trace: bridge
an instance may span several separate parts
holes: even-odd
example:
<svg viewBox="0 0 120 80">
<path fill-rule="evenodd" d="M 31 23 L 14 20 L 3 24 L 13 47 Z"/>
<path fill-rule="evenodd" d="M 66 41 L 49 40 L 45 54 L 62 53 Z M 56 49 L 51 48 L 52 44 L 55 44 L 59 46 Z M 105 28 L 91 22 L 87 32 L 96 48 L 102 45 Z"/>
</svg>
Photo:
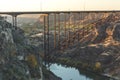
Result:
<svg viewBox="0 0 120 80">
<path fill-rule="evenodd" d="M 2 14 L 11 15 L 12 17 L 14 27 L 15 26 L 17 26 L 17 20 L 16 20 L 18 15 L 27 14 L 54 14 L 67 13 L 111 13 L 112 11 L 112 13 L 116 12 L 120 12 L 120 10 L 111 10 L 105 11 L 107 10 L 100 10 L 102 11 L 99 10 L 97 11 L 36 11 L 32 12 L 34 11 L 30 11 L 26 12 L 28 11 L 24 12 L 26 11 L 14 12 L 0 12 L 0 14 Z"/>
<path fill-rule="evenodd" d="M 17 16 L 25 14 L 41 14 L 45 15 L 43 17 L 44 33 L 44 53 L 46 57 L 50 52 L 51 54 L 51 51 L 59 50 L 63 50 L 69 47 L 75 43 L 85 40 L 86 39 L 82 37 L 87 37 L 87 35 L 90 35 L 95 34 L 91 32 L 95 29 L 93 26 L 97 26 L 97 24 L 102 24 L 103 19 L 109 16 L 105 15 L 101 18 L 98 18 L 97 21 L 95 20 L 90 21 L 90 20 L 87 21 L 87 19 L 90 17 L 85 15 L 91 14 L 89 15 L 93 15 L 94 18 L 96 13 L 99 14 L 99 13 L 103 14 L 114 13 L 119 13 L 120 11 L 120 10 L 111 10 L 109 11 L 45 11 L 31 12 L 33 11 L 25 12 L 0 12 L 1 16 L 2 14 L 11 15 L 12 17 L 12 23 L 16 30 L 17 28 Z M 54 27 L 54 36 L 53 43 L 54 47 L 52 50 L 50 47 L 50 39 L 49 39 L 50 34 L 51 20 L 50 22 L 51 18 L 50 16 L 52 15 L 52 17 L 53 15 L 52 20 L 53 18 L 52 27 Z M 120 19 L 120 18 L 113 18 L 115 19 L 110 19 L 107 21 L 113 21 L 117 19 Z M 86 17 L 86 21 L 84 21 L 84 20 Z M 87 23 L 87 26 L 86 24 Z"/>
</svg>

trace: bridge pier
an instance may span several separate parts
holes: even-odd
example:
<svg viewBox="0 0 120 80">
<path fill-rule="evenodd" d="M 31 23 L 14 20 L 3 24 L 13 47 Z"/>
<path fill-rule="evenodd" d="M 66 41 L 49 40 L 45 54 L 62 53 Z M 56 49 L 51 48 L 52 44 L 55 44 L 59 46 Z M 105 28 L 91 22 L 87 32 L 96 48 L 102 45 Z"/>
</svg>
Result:
<svg viewBox="0 0 120 80">
<path fill-rule="evenodd" d="M 71 41 L 70 40 L 70 30 L 71 32 L 70 25 L 71 27 L 70 22 L 70 13 L 68 13 L 69 20 L 68 23 L 68 48 L 69 46 Z"/>
<path fill-rule="evenodd" d="M 64 31 L 65 43 L 65 49 L 67 46 L 67 38 L 66 25 L 66 13 L 64 13 Z"/>
<path fill-rule="evenodd" d="M 80 30 L 81 23 L 79 22 L 78 23 L 78 31 Z M 80 33 L 78 32 L 78 43 L 80 39 Z M 79 14 L 79 19 L 78 19 L 80 22 L 81 17 L 81 15 L 80 17 L 81 13 L 77 13 Z"/>
<path fill-rule="evenodd" d="M 60 30 L 61 32 L 60 27 L 60 14 L 58 14 L 58 47 L 60 50 Z"/>
<path fill-rule="evenodd" d="M 44 56 L 45 58 L 47 54 L 46 53 L 46 49 L 47 51 L 46 46 L 46 16 L 44 16 L 44 25 L 43 23 L 44 27 L 44 31 L 43 29 L 44 33 Z"/>
<path fill-rule="evenodd" d="M 54 15 L 54 49 L 56 49 L 56 12 Z"/>
<path fill-rule="evenodd" d="M 15 29 L 17 29 L 17 18 L 18 14 L 11 14 L 12 18 L 12 24 Z"/>
<path fill-rule="evenodd" d="M 45 62 L 48 58 L 49 54 L 50 51 L 49 46 L 49 14 L 48 14 L 44 16 L 44 52 Z"/>
<path fill-rule="evenodd" d="M 84 33 L 82 35 L 84 38 L 85 34 L 85 29 L 84 20 L 82 23 L 82 30 L 83 28 L 82 32 Z M 83 21 L 84 19 L 84 13 L 81 13 L 82 19 Z"/>
<path fill-rule="evenodd" d="M 47 20 L 47 39 L 48 47 L 47 45 L 48 57 L 49 55 L 50 50 L 49 47 L 49 30 L 50 32 L 49 27 L 49 15 L 48 13 Z"/>
</svg>

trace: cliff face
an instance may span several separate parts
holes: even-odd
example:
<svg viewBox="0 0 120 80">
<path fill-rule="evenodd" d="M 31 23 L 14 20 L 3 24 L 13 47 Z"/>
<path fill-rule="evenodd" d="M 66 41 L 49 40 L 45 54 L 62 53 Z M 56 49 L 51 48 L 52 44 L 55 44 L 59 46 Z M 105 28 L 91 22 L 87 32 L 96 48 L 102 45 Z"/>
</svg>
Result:
<svg viewBox="0 0 120 80">
<path fill-rule="evenodd" d="M 44 66 L 45 71 L 42 72 L 42 64 L 40 56 L 40 51 L 42 47 L 38 46 L 40 45 L 35 45 L 29 41 L 29 40 L 25 35 L 23 30 L 19 28 L 15 29 L 12 25 L 3 19 L 0 18 L 1 19 L 0 22 L 0 80 L 43 80 L 43 78 L 47 80 L 61 80 L 61 79 L 57 77 L 51 72 L 46 70 Z M 47 76 L 43 74 L 48 74 Z M 45 78 L 48 76 L 49 76 L 49 78 Z M 36 42 L 35 40 L 34 44 Z"/>
<path fill-rule="evenodd" d="M 113 38 L 118 41 L 120 41 L 120 22 L 117 22 L 114 29 L 113 34 Z"/>
<path fill-rule="evenodd" d="M 54 55 L 50 57 L 56 57 L 54 58 L 61 62 L 62 62 L 63 59 L 63 63 L 66 64 L 75 65 L 76 67 L 80 67 L 92 69 L 94 71 L 96 71 L 98 68 L 98 72 L 101 72 L 110 75 L 112 77 L 117 78 L 115 79 L 120 80 L 120 46 L 120 18 L 118 14 L 109 14 L 108 16 L 99 20 L 95 22 L 94 22 L 92 30 L 87 35 L 87 32 L 84 36 L 80 35 L 82 37 L 79 42 L 77 42 L 70 47 L 71 48 L 64 49 L 64 51 L 59 51 L 55 53 L 52 54 Z M 78 31 L 78 33 L 83 33 L 80 31 Z M 85 26 L 88 27 L 90 26 Z M 65 62 L 64 60 L 65 57 Z"/>
<path fill-rule="evenodd" d="M 82 53 L 81 52 L 80 50 L 79 53 L 80 54 L 84 54 L 85 57 L 86 55 L 90 57 L 86 58 L 88 57 L 85 58 L 92 63 L 96 62 L 100 62 L 103 68 L 103 71 L 111 76 L 116 78 L 117 76 L 118 80 L 120 79 L 120 53 L 119 48 L 120 50 L 120 24 L 119 19 L 120 19 L 118 14 L 113 15 L 113 14 L 110 15 L 103 20 L 98 23 L 97 22 L 95 26 L 97 30 L 97 35 L 95 39 L 88 45 L 87 44 L 85 48 L 82 49 L 86 52 Z M 81 49 L 80 47 L 79 49 Z"/>
<path fill-rule="evenodd" d="M 16 31 L 13 26 L 9 23 L 3 19 L 1 19 L 0 22 L 0 80 L 34 80 L 36 77 L 36 79 L 40 79 L 41 77 L 41 73 L 40 69 L 41 67 L 40 62 L 40 58 L 36 56 L 40 55 L 39 54 L 36 50 L 35 52 L 35 47 L 30 45 L 28 42 L 28 41 L 24 35 L 24 32 L 20 29 L 18 27 Z"/>
</svg>

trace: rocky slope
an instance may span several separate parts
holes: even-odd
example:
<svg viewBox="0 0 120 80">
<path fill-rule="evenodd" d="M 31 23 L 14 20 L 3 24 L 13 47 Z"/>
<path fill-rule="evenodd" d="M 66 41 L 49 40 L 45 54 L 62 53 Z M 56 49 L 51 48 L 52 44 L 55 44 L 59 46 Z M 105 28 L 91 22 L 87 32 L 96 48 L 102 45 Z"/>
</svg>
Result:
<svg viewBox="0 0 120 80">
<path fill-rule="evenodd" d="M 31 46 L 28 42 L 28 41 L 24 35 L 24 34 L 23 30 L 22 30 L 18 28 L 15 31 L 15 28 L 9 23 L 0 16 L 1 17 L 0 20 L 0 80 L 30 80 L 41 79 L 42 75 L 40 74 L 42 73 L 39 68 L 41 68 L 40 62 L 40 58 L 38 57 L 36 57 L 40 54 L 36 51 L 35 50 L 34 46 Z"/>
<path fill-rule="evenodd" d="M 55 53 L 53 53 L 53 56 L 51 56 L 54 61 L 56 60 L 56 61 L 61 62 L 65 64 L 73 65 L 79 68 L 80 67 L 97 72 L 99 72 L 108 76 L 113 77 L 118 80 L 120 79 L 120 50 L 119 52 L 120 46 L 120 24 L 119 20 L 120 20 L 119 14 L 109 14 L 107 17 L 100 19 L 97 21 L 93 23 L 92 23 L 94 28 L 92 28 L 92 31 L 90 33 L 83 35 L 79 42 L 76 42 L 76 44 L 73 43 L 73 47 L 70 47 L 66 49 L 59 51 L 58 51 Z M 81 33 L 79 30 L 77 33 Z M 75 37 L 74 39 L 76 39 Z M 55 57 L 55 60 L 54 59 Z"/>
<path fill-rule="evenodd" d="M 53 52 L 50 57 L 51 57 L 53 61 L 55 61 L 72 66 L 79 68 L 85 68 L 88 70 L 90 70 L 104 74 L 108 76 L 113 77 L 119 80 L 120 78 L 120 57 L 120 50 L 119 52 L 120 46 L 120 20 L 119 13 L 111 14 L 113 13 L 106 14 L 108 13 L 99 14 L 94 13 L 90 14 L 85 14 L 78 19 L 80 15 L 75 14 L 76 19 L 75 21 L 76 23 L 80 21 L 84 23 L 85 24 L 85 28 L 79 28 L 81 29 L 74 32 L 71 32 L 71 36 L 73 33 L 73 35 L 70 39 L 70 41 L 66 42 L 66 40 L 62 39 L 61 40 L 61 44 L 62 50 L 56 50 L 55 52 L 55 48 L 53 51 L 53 43 L 54 45 L 53 39 L 53 35 L 49 35 L 50 40 L 50 44 L 49 44 L 52 51 L 51 53 Z M 37 40 L 38 41 L 33 44 L 39 44 L 43 45 L 43 43 L 39 43 L 39 41 L 42 42 L 41 38 L 32 38 L 31 42 L 32 41 L 33 42 Z M 68 22 L 71 18 L 71 21 L 74 21 L 74 16 L 71 15 L 71 16 L 69 19 L 67 15 L 67 20 Z M 64 45 L 70 43 L 68 42 L 72 42 L 71 46 L 70 46 L 67 48 L 64 47 L 67 45 Z M 79 43 L 77 39 L 78 37 L 78 33 L 80 36 Z M 64 20 L 64 15 L 61 21 L 61 22 L 61 24 Z M 62 34 L 61 37 L 64 37 Z M 78 26 L 78 25 L 79 24 L 75 25 Z M 89 31 L 86 30 L 89 29 Z M 87 24 L 88 23 L 90 24 Z"/>
<path fill-rule="evenodd" d="M 30 41 L 25 35 L 23 30 L 19 28 L 15 29 L 15 27 L 13 26 L 5 20 L 4 19 L 4 18 L 0 16 L 0 80 L 44 80 L 61 80 L 61 78 L 57 77 L 51 72 L 45 69 L 45 67 L 44 66 L 42 71 L 42 60 L 40 56 L 41 56 L 40 54 L 42 46 L 36 45 L 35 45 L 32 43 Z M 45 75 L 46 74 L 48 75 Z M 47 76 L 49 77 L 46 77 Z"/>
</svg>

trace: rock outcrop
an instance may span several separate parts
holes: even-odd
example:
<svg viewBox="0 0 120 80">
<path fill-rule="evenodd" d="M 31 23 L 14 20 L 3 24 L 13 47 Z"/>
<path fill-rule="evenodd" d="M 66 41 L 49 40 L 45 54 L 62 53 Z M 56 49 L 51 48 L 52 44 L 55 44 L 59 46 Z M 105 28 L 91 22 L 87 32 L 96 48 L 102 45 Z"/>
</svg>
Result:
<svg viewBox="0 0 120 80">
<path fill-rule="evenodd" d="M 15 29 L 10 23 L 9 23 L 1 17 L 0 20 L 0 80 L 32 80 L 41 79 L 41 72 L 39 68 L 41 68 L 40 61 L 39 56 L 38 58 L 39 53 L 34 51 L 34 46 L 31 46 L 28 42 L 28 41 L 24 35 L 23 29 L 22 31 L 20 28 Z M 31 57 L 29 60 L 28 57 L 32 55 L 35 57 Z M 34 63 L 35 63 L 36 61 L 36 64 L 31 64 Z M 35 75 L 32 75 L 33 74 Z"/>
<path fill-rule="evenodd" d="M 41 39 L 40 41 L 43 39 L 34 37 L 33 43 L 29 40 L 30 38 L 29 38 L 24 34 L 24 30 L 23 30 L 18 27 L 17 28 L 16 30 L 14 27 L 11 23 L 7 22 L 4 18 L 0 16 L 0 80 L 43 80 L 43 77 L 46 80 L 60 80 L 62 79 L 56 76 L 51 72 L 45 69 L 45 67 L 43 67 L 48 73 L 48 74 L 49 77 L 45 76 L 47 75 L 43 75 L 43 72 L 46 74 L 42 68 L 42 60 L 40 56 L 41 56 L 41 52 L 43 51 L 41 44 L 44 44 L 40 42 L 39 44 L 35 41 Z M 35 45 L 37 44 L 39 45 Z"/>
<path fill-rule="evenodd" d="M 83 36 L 83 37 L 81 38 L 85 40 L 80 41 L 76 44 L 72 46 L 74 47 L 70 47 L 66 49 L 63 50 L 65 51 L 59 51 L 55 53 L 53 53 L 52 60 L 53 58 L 58 59 L 55 61 L 59 61 L 65 64 L 69 64 L 73 66 L 81 67 L 81 66 L 86 68 L 92 69 L 92 71 L 94 71 L 98 70 L 98 71 L 106 74 L 110 76 L 111 77 L 113 77 L 118 80 L 120 79 L 120 46 L 120 24 L 119 20 L 120 18 L 118 14 L 109 14 L 108 16 L 99 20 L 94 23 L 94 29 L 90 32 L 92 33 L 96 33 L 92 35 L 88 35 L 88 34 Z M 84 42 L 84 46 L 83 44 Z"/>
<path fill-rule="evenodd" d="M 113 38 L 118 41 L 120 41 L 120 22 L 119 23 L 118 21 L 114 27 Z"/>
</svg>

